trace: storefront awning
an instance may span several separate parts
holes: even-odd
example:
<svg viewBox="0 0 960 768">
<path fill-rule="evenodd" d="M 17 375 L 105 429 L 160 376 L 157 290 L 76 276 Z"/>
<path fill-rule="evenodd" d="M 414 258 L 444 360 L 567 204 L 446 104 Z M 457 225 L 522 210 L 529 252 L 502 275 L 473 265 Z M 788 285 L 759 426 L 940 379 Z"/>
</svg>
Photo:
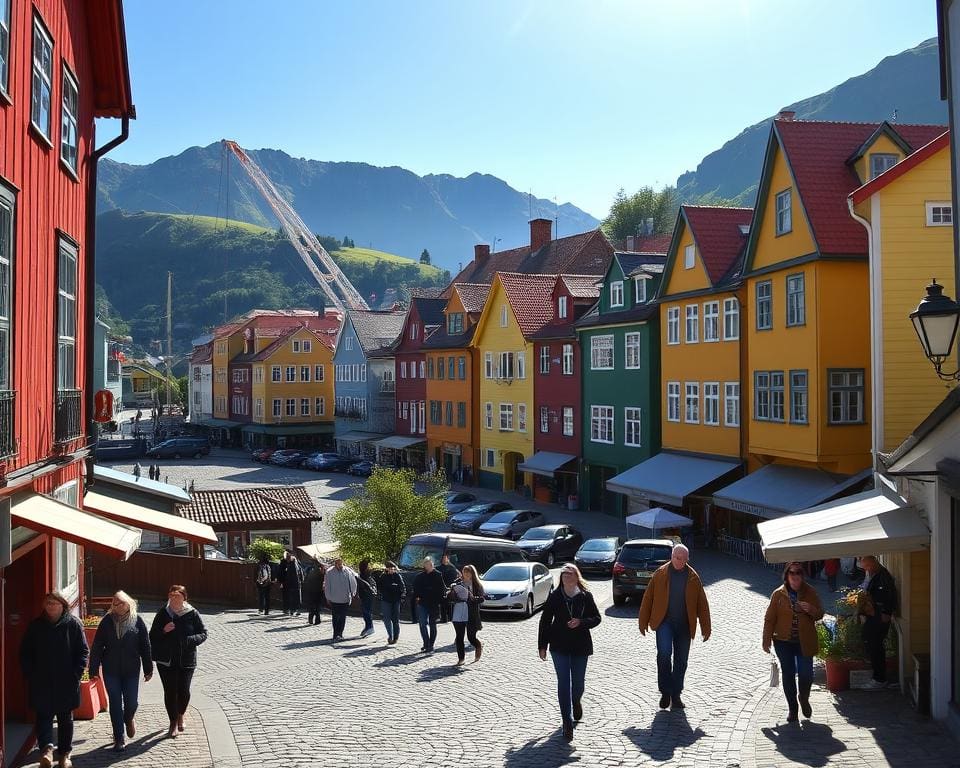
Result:
<svg viewBox="0 0 960 768">
<path fill-rule="evenodd" d="M 619 493 L 678 506 L 682 505 L 683 499 L 727 474 L 739 470 L 742 465 L 738 462 L 689 456 L 664 452 L 657 455 L 608 480 L 606 484 L 607 489 Z"/>
<path fill-rule="evenodd" d="M 135 475 L 99 465 L 94 465 L 94 481 L 109 485 L 119 486 L 136 492 L 159 497 L 167 501 L 178 503 L 189 503 L 191 499 L 190 494 L 178 486 L 142 477 L 136 477 Z"/>
<path fill-rule="evenodd" d="M 75 508 L 64 503 L 40 494 L 30 493 L 14 497 L 11 509 L 12 523 L 43 533 L 125 560 L 129 558 L 139 547 L 141 535 L 140 529 L 120 524 Z"/>
<path fill-rule="evenodd" d="M 203 421 L 203 426 L 223 428 L 235 428 L 244 426 L 244 423 L 223 419 L 211 418 Z"/>
<path fill-rule="evenodd" d="M 339 435 L 335 435 L 335 440 L 348 443 L 365 442 L 371 442 L 388 437 L 381 433 L 375 433 L 356 431 L 351 431 Z"/>
<path fill-rule="evenodd" d="M 258 424 L 248 424 L 243 426 L 242 431 L 245 434 L 293 435 L 324 434 L 332 433 L 334 429 L 333 423 L 321 423 L 319 424 L 302 424 L 280 425 Z"/>
<path fill-rule="evenodd" d="M 882 489 L 875 489 L 777 519 L 762 522 L 757 525 L 765 558 L 772 563 L 817 560 L 869 554 L 915 551 L 929 547 L 930 531 L 916 510 L 893 492 Z"/>
<path fill-rule="evenodd" d="M 555 472 L 561 467 L 570 462 L 576 460 L 576 456 L 565 454 L 541 451 L 535 453 L 530 459 L 518 464 L 517 471 L 529 472 L 548 477 L 553 477 Z"/>
<path fill-rule="evenodd" d="M 295 548 L 314 560 L 329 559 L 340 551 L 340 545 L 338 541 L 331 541 L 320 544 L 299 545 Z"/>
<path fill-rule="evenodd" d="M 102 516 L 123 524 L 161 533 L 199 543 L 217 543 L 218 539 L 212 527 L 206 524 L 183 518 L 177 515 L 158 511 L 93 491 L 88 491 L 83 498 L 84 507 Z"/>
<path fill-rule="evenodd" d="M 872 469 L 847 477 L 833 475 L 822 470 L 772 464 L 761 468 L 728 486 L 714 493 L 713 498 L 717 506 L 742 512 L 766 519 L 772 519 L 807 509 L 841 494 L 872 476 Z"/>
<path fill-rule="evenodd" d="M 409 437 L 394 435 L 377 441 L 374 444 L 381 448 L 400 449 L 405 449 L 417 445 L 422 444 L 426 442 L 425 438 L 415 437 Z"/>
</svg>

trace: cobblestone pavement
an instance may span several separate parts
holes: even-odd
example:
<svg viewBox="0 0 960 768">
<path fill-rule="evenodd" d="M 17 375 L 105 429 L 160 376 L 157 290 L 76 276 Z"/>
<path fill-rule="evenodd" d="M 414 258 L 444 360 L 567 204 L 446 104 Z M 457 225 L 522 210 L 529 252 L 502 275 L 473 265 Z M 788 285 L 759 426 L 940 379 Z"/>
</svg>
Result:
<svg viewBox="0 0 960 768">
<path fill-rule="evenodd" d="M 596 652 L 588 667 L 584 718 L 571 745 L 560 736 L 552 666 L 536 656 L 537 620 L 485 619 L 483 660 L 455 669 L 451 625 L 442 625 L 435 655 L 421 655 L 417 626 L 403 622 L 399 644 L 387 647 L 382 625 L 371 638 L 358 640 L 361 620 L 349 617 L 345 641 L 331 646 L 329 617 L 318 627 L 307 627 L 304 618 L 260 617 L 250 611 L 203 609 L 211 637 L 202 650 L 194 691 L 209 698 L 221 720 L 206 722 L 209 737 L 236 743 L 235 762 L 212 757 L 192 741 L 158 742 L 147 752 L 136 753 L 136 766 L 169 765 L 173 748 L 177 764 L 198 765 L 286 766 L 307 763 L 326 767 L 487 766 L 711 766 L 752 768 L 772 766 L 960 766 L 958 745 L 930 721 L 916 716 L 895 692 L 848 692 L 836 698 L 817 685 L 813 694 L 814 720 L 785 726 L 782 692 L 768 688 L 769 657 L 760 650 L 760 623 L 768 596 L 778 581 L 775 572 L 713 553 L 694 552 L 692 562 L 706 580 L 715 627 L 709 643 L 693 643 L 682 713 L 657 709 L 655 642 L 650 634 L 641 639 L 636 629 L 636 606 L 612 607 L 608 582 L 593 582 L 604 620 L 594 634 Z M 105 714 L 78 729 L 78 738 L 104 743 Z M 142 707 L 143 733 L 157 731 L 158 698 Z M 76 760 L 78 767 L 103 763 Z"/>
</svg>

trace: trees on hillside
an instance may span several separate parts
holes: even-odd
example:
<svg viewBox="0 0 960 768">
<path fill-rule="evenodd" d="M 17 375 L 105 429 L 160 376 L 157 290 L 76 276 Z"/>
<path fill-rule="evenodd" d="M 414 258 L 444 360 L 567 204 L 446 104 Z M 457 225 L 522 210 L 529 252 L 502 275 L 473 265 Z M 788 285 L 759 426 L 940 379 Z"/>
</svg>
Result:
<svg viewBox="0 0 960 768">
<path fill-rule="evenodd" d="M 629 236 L 640 234 L 664 234 L 672 232 L 679 204 L 674 187 L 664 186 L 659 192 L 646 185 L 630 196 L 622 188 L 618 191 L 608 216 L 601 224 L 601 228 L 607 238 L 614 242 L 623 240 Z M 652 227 L 646 226 L 652 219 Z"/>
<path fill-rule="evenodd" d="M 421 264 L 427 265 L 431 265 L 431 257 L 428 250 L 424 248 L 420 256 L 419 260 Z"/>
</svg>

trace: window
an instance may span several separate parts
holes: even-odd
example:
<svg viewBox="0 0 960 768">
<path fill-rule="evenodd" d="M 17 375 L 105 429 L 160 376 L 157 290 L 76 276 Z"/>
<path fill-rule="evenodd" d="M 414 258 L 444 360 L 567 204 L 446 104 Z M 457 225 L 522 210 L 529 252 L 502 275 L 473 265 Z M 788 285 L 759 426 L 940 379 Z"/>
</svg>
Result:
<svg viewBox="0 0 960 768">
<path fill-rule="evenodd" d="M 500 312 L 500 327 L 507 327 L 509 318 L 508 314 L 508 310 L 506 305 L 501 305 Z"/>
<path fill-rule="evenodd" d="M 285 381 L 289 383 L 296 381 L 296 366 L 286 366 L 285 371 Z"/>
<path fill-rule="evenodd" d="M 76 175 L 78 167 L 78 115 L 79 105 L 78 84 L 64 64 L 62 78 L 62 108 L 61 131 L 61 159 L 70 170 Z"/>
<path fill-rule="evenodd" d="M 517 366 L 517 374 L 518 378 L 522 380 L 526 378 L 525 373 L 525 352 L 518 352 L 516 356 Z"/>
<path fill-rule="evenodd" d="M 572 344 L 563 344 L 562 349 L 562 375 L 572 375 L 574 363 L 573 346 Z"/>
<path fill-rule="evenodd" d="M 770 371 L 770 417 L 771 421 L 777 421 L 781 422 L 785 421 L 785 410 L 784 373 L 781 371 Z"/>
<path fill-rule="evenodd" d="M 680 386 L 679 382 L 667 382 L 667 421 L 680 422 Z"/>
<path fill-rule="evenodd" d="M 11 347 L 13 304 L 12 282 L 13 270 L 13 198 L 0 185 L 0 389 L 8 391 L 11 387 Z M 5 0 L 0 0 L 1 6 Z"/>
<path fill-rule="evenodd" d="M 445 406 L 445 426 L 453 426 L 453 401 L 446 401 Z"/>
<path fill-rule="evenodd" d="M 718 382 L 704 382 L 703 387 L 703 423 L 706 425 L 718 426 L 720 422 L 720 388 Z"/>
<path fill-rule="evenodd" d="M 686 343 L 697 343 L 699 339 L 699 305 L 686 305 L 685 310 L 686 321 L 685 328 L 685 339 Z"/>
<path fill-rule="evenodd" d="M 808 374 L 806 370 L 801 371 L 796 370 L 790 372 L 790 421 L 793 423 L 799 423 L 803 424 L 808 423 Z"/>
<path fill-rule="evenodd" d="M 300 380 L 303 382 L 310 382 L 311 378 L 311 366 L 300 366 Z"/>
<path fill-rule="evenodd" d="M 58 271 L 57 275 L 58 291 L 57 323 L 58 335 L 57 385 L 60 390 L 76 389 L 76 338 L 77 316 L 77 250 L 72 244 L 61 238 L 58 244 Z"/>
<path fill-rule="evenodd" d="M 300 340 L 293 339 L 291 343 L 292 347 L 292 353 L 300 353 L 301 349 L 301 344 Z"/>
<path fill-rule="evenodd" d="M 738 427 L 740 423 L 740 386 L 739 382 L 726 382 L 724 386 L 724 400 L 725 408 L 724 425 L 730 427 Z"/>
<path fill-rule="evenodd" d="M 55 583 L 56 588 L 71 604 L 79 595 L 79 569 L 78 548 L 77 544 L 54 538 L 54 555 Z M 55 489 L 52 495 L 56 500 L 78 509 L 78 481 L 72 481 Z"/>
<path fill-rule="evenodd" d="M 562 411 L 563 423 L 563 436 L 574 436 L 574 411 L 573 407 L 563 407 Z"/>
<path fill-rule="evenodd" d="M 410 339 L 414 340 L 418 338 L 419 332 L 418 323 L 412 323 L 410 327 Z"/>
<path fill-rule="evenodd" d="M 788 275 L 786 279 L 787 299 L 787 315 L 786 322 L 787 326 L 795 326 L 805 324 L 805 279 L 804 274 Z"/>
<path fill-rule="evenodd" d="M 250 531 L 248 535 L 251 541 L 257 538 L 265 539 L 280 544 L 285 548 L 292 549 L 292 530 L 288 529 L 286 530 L 266 530 Z"/>
<path fill-rule="evenodd" d="M 613 424 L 614 416 L 614 408 L 609 406 L 599 406 L 595 405 L 591 407 L 591 441 L 595 442 L 612 444 L 614 441 Z"/>
<path fill-rule="evenodd" d="M 704 342 L 715 342 L 720 340 L 719 329 L 719 301 L 708 302 L 703 305 L 703 332 Z"/>
<path fill-rule="evenodd" d="M 944 202 L 925 202 L 926 214 L 926 226 L 953 226 L 952 204 L 949 200 Z"/>
<path fill-rule="evenodd" d="M 262 418 L 264 414 L 264 402 L 262 398 L 256 398 L 254 406 L 254 416 L 257 418 Z"/>
<path fill-rule="evenodd" d="M 264 370 L 263 366 L 255 366 L 253 369 L 253 379 L 254 383 L 258 384 L 262 384 L 264 380 Z M 199 374 L 199 367 L 194 370 Z M 194 379 L 199 380 L 198 376 Z"/>
<path fill-rule="evenodd" d="M 489 430 L 492 429 L 493 423 L 493 408 L 491 402 L 485 402 L 485 428 Z"/>
<path fill-rule="evenodd" d="M 539 372 L 542 374 L 549 374 L 550 370 L 550 348 L 547 344 L 540 347 L 540 359 Z"/>
<path fill-rule="evenodd" d="M 699 423 L 700 418 L 699 413 L 700 402 L 699 401 L 699 382 L 687 382 L 685 385 L 685 404 L 684 421 L 687 423 Z"/>
<path fill-rule="evenodd" d="M 409 413 L 410 427 L 410 433 L 413 434 L 417 431 L 417 401 L 411 401 L 408 403 L 404 401 L 404 414 L 403 419 L 407 418 L 406 414 Z"/>
<path fill-rule="evenodd" d="M 641 334 L 638 332 L 625 333 L 625 369 L 639 369 L 641 366 L 641 360 L 640 356 L 641 350 Z"/>
<path fill-rule="evenodd" d="M 634 301 L 638 304 L 645 303 L 647 300 L 647 279 L 642 277 L 636 277 L 634 280 L 634 294 L 635 292 Z"/>
<path fill-rule="evenodd" d="M 444 357 L 437 357 L 437 363 L 436 367 L 437 379 L 442 381 L 445 377 L 445 366 Z"/>
<path fill-rule="evenodd" d="M 413 379 L 417 378 L 417 361 L 410 361 L 409 372 L 409 378 Z"/>
<path fill-rule="evenodd" d="M 485 455 L 486 457 L 486 467 L 495 467 L 495 451 L 492 449 L 486 449 Z"/>
<path fill-rule="evenodd" d="M 830 424 L 841 424 L 864 423 L 864 369 L 851 369 L 849 370 L 829 370 L 829 386 Z"/>
<path fill-rule="evenodd" d="M 33 36 L 32 95 L 31 120 L 33 125 L 49 143 L 51 136 L 51 115 L 52 93 L 53 61 L 52 51 L 53 45 L 52 41 L 40 23 L 39 19 L 34 19 Z"/>
<path fill-rule="evenodd" d="M 466 403 L 461 401 L 457 403 L 457 426 L 462 428 L 466 426 Z"/>
<path fill-rule="evenodd" d="M 765 330 L 772 329 L 772 281 L 763 281 L 757 283 L 755 288 L 757 309 L 756 310 L 756 330 Z"/>
<path fill-rule="evenodd" d="M 425 361 L 421 360 L 419 363 L 419 378 L 424 380 L 425 376 Z"/>
<path fill-rule="evenodd" d="M 680 344 L 680 308 L 675 306 L 667 308 L 667 345 L 676 345 Z"/>
<path fill-rule="evenodd" d="M 591 370 L 612 370 L 614 367 L 614 337 L 611 335 L 595 336 L 591 338 Z"/>
<path fill-rule="evenodd" d="M 558 316 L 561 320 L 567 318 L 568 312 L 568 296 L 559 296 L 558 299 Z"/>
<path fill-rule="evenodd" d="M 282 414 L 282 403 L 280 398 L 274 398 L 272 401 L 272 415 L 275 417 L 280 417 Z"/>
<path fill-rule="evenodd" d="M 514 356 L 512 352 L 501 352 L 499 358 L 499 363 L 497 373 L 497 378 L 500 379 L 512 380 L 514 377 Z"/>
<path fill-rule="evenodd" d="M 870 179 L 875 178 L 891 168 L 899 161 L 899 156 L 895 154 L 883 153 L 872 153 L 869 155 L 870 167 Z"/>
<path fill-rule="evenodd" d="M 492 352 L 484 352 L 484 363 L 485 379 L 493 379 L 493 361 Z"/>
<path fill-rule="evenodd" d="M 300 398 L 300 415 L 303 417 L 308 417 L 311 415 L 310 406 L 310 398 Z"/>
<path fill-rule="evenodd" d="M 201 370 L 200 366 L 193 366 L 193 381 L 198 382 L 201 380 Z"/>
<path fill-rule="evenodd" d="M 695 247 L 693 244 L 685 245 L 684 254 L 684 269 L 692 269 L 695 265 Z"/>
<path fill-rule="evenodd" d="M 447 316 L 447 332 L 451 335 L 456 335 L 463 332 L 464 317 L 463 313 L 452 313 Z"/>
<path fill-rule="evenodd" d="M 500 423 L 499 427 L 500 431 L 513 431 L 513 403 L 500 403 L 499 409 Z"/>
<path fill-rule="evenodd" d="M 545 406 L 541 406 L 539 410 L 540 420 L 540 431 L 543 433 L 549 433 L 549 409 Z"/>
<path fill-rule="evenodd" d="M 9 62 L 10 40 L 10 21 L 11 15 L 10 0 L 0 0 L 0 92 L 5 93 L 9 93 Z"/>
<path fill-rule="evenodd" d="M 296 398 L 287 398 L 285 408 L 285 415 L 292 417 L 296 415 Z"/>
<path fill-rule="evenodd" d="M 442 422 L 442 401 L 432 400 L 430 402 L 430 423 L 434 425 L 440 425 Z"/>
<path fill-rule="evenodd" d="M 641 447 L 641 409 L 637 407 L 627 407 L 624 409 L 625 421 L 624 445 L 634 447 Z"/>
<path fill-rule="evenodd" d="M 448 365 L 448 371 L 447 378 L 454 381 L 456 372 L 456 361 L 455 357 L 451 356 L 447 359 Z"/>
<path fill-rule="evenodd" d="M 770 373 L 758 371 L 754 373 L 755 394 L 754 417 L 757 420 L 770 420 Z"/>
<path fill-rule="evenodd" d="M 348 351 L 352 351 L 353 347 L 353 336 L 348 334 L 345 338 L 345 349 Z"/>
<path fill-rule="evenodd" d="M 226 383 L 227 379 L 227 373 L 226 369 L 222 368 L 217 368 L 215 374 L 215 379 L 216 383 Z"/>
<path fill-rule="evenodd" d="M 776 235 L 782 235 L 792 231 L 792 197 L 791 190 L 788 189 L 776 195 Z"/>
<path fill-rule="evenodd" d="M 518 431 L 522 432 L 526 432 L 527 425 L 526 416 L 527 406 L 523 403 L 518 403 L 516 407 L 517 413 L 517 421 Z"/>
<path fill-rule="evenodd" d="M 737 298 L 729 298 L 724 300 L 724 340 L 737 340 L 739 337 L 739 302 Z"/>
<path fill-rule="evenodd" d="M 459 380 L 466 380 L 466 371 L 465 373 L 466 366 L 465 364 L 466 360 L 466 356 L 459 356 L 457 362 L 457 371 Z"/>
<path fill-rule="evenodd" d="M 426 430 L 426 405 L 425 401 L 419 401 L 418 406 L 418 417 L 419 431 L 422 435 Z"/>
<path fill-rule="evenodd" d="M 400 374 L 400 378 L 404 379 L 407 378 L 407 366 L 406 361 L 401 361 L 399 366 Z"/>
<path fill-rule="evenodd" d="M 611 307 L 622 307 L 624 303 L 624 298 L 623 281 L 615 281 L 610 284 L 610 303 Z"/>
<path fill-rule="evenodd" d="M 315 416 L 325 416 L 325 397 L 315 397 Z"/>
<path fill-rule="evenodd" d="M 311 340 L 303 340 L 301 346 L 303 353 L 312 353 L 312 344 Z"/>
<path fill-rule="evenodd" d="M 426 361 L 427 363 L 427 375 L 429 379 L 434 379 L 434 357 L 428 357 Z"/>
</svg>

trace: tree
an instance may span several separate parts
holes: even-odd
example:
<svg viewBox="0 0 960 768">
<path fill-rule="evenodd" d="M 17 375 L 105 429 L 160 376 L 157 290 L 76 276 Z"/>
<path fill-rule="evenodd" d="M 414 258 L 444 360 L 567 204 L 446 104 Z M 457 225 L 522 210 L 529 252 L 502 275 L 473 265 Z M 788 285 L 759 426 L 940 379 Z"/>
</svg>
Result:
<svg viewBox="0 0 960 768">
<path fill-rule="evenodd" d="M 614 242 L 620 241 L 637 234 L 666 234 L 672 232 L 678 208 L 674 187 L 665 186 L 658 192 L 647 186 L 628 196 L 623 188 L 618 191 L 608 216 L 601 224 L 601 228 L 607 238 Z M 653 220 L 652 232 L 645 229 L 645 222 L 649 219 Z"/>
<path fill-rule="evenodd" d="M 398 555 L 403 545 L 411 535 L 429 530 L 446 518 L 444 495 L 450 490 L 442 475 L 427 475 L 425 489 L 416 489 L 417 476 L 414 470 L 377 467 L 365 483 L 352 486 L 356 492 L 334 515 L 331 525 L 333 535 L 340 545 L 340 551 L 347 562 L 356 562 L 366 557 L 381 563 Z"/>
<path fill-rule="evenodd" d="M 427 265 L 431 265 L 431 257 L 428 250 L 424 248 L 419 258 L 420 264 Z"/>
</svg>

